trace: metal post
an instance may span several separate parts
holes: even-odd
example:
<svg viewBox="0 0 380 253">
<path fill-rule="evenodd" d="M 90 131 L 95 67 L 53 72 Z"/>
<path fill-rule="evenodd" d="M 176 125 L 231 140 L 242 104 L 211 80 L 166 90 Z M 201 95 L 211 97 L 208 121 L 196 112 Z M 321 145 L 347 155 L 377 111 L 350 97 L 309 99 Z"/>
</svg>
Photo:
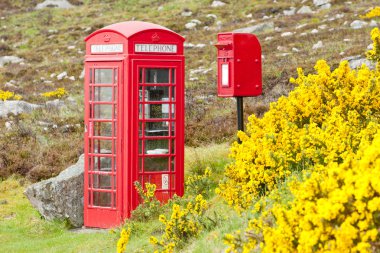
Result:
<svg viewBox="0 0 380 253">
<path fill-rule="evenodd" d="M 236 97 L 237 105 L 237 122 L 238 130 L 243 131 L 244 131 L 243 113 L 243 97 Z M 240 139 L 238 139 L 238 143 L 241 143 Z"/>
</svg>

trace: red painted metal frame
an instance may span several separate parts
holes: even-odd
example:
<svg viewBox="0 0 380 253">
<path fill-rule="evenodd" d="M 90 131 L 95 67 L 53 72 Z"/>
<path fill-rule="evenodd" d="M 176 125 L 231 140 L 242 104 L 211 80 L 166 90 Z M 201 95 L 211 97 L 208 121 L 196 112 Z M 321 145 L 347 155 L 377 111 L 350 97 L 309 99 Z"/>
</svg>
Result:
<svg viewBox="0 0 380 253">
<path fill-rule="evenodd" d="M 140 175 L 149 175 L 153 179 L 162 178 L 162 174 L 176 174 L 173 182 L 169 181 L 169 192 L 164 194 L 165 190 L 157 189 L 157 197 L 163 202 L 174 194 L 182 196 L 184 192 L 184 65 L 183 46 L 184 38 L 170 30 L 158 25 L 142 22 L 134 21 L 115 24 L 96 31 L 86 38 L 85 81 L 85 122 L 86 126 L 85 139 L 84 213 L 84 225 L 88 227 L 96 227 L 107 228 L 119 225 L 124 219 L 130 217 L 131 211 L 135 209 L 139 203 L 139 197 L 133 183 L 139 179 L 139 157 L 168 157 L 168 169 L 164 171 L 144 172 Z M 89 95 L 89 88 L 96 86 L 90 83 L 90 70 L 96 68 L 118 68 L 118 88 L 117 115 L 115 119 L 117 123 L 116 148 L 116 200 L 111 199 L 111 205 L 107 207 L 95 206 L 91 195 L 93 182 L 90 175 L 109 175 L 109 172 L 94 172 L 90 169 L 95 166 L 90 157 L 112 157 L 111 154 L 90 153 L 89 147 L 93 139 L 102 140 L 111 140 L 115 138 L 107 137 L 92 136 L 94 127 L 90 122 L 109 122 L 109 120 L 101 119 L 93 120 L 90 116 L 90 106 L 100 103 L 91 101 Z M 167 68 L 176 71 L 175 84 L 171 84 L 172 79 L 166 84 L 156 84 L 156 86 L 162 85 L 175 86 L 175 102 L 171 100 L 171 88 L 169 88 L 169 101 L 154 101 L 144 102 L 144 104 L 169 104 L 169 119 L 146 119 L 141 122 L 175 122 L 175 136 L 170 136 L 172 124 L 168 126 L 168 136 L 158 136 L 152 137 L 142 136 L 142 140 L 154 139 L 158 140 L 167 139 L 174 140 L 175 152 L 170 154 L 172 141 L 168 144 L 169 154 L 153 155 L 139 154 L 139 72 L 139 68 Z M 158 44 L 177 44 L 177 53 L 134 53 L 134 47 L 135 43 Z M 91 54 L 91 44 L 123 44 L 124 52 L 114 53 L 110 52 Z M 171 166 L 171 157 L 175 157 L 175 167 L 173 172 Z M 111 189 L 96 189 L 97 192 L 111 192 Z M 172 103 L 175 108 L 175 117 L 171 118 Z M 144 87 L 153 86 L 145 83 Z M 102 87 L 108 85 L 98 85 Z M 103 104 L 113 104 L 108 102 Z"/>
</svg>

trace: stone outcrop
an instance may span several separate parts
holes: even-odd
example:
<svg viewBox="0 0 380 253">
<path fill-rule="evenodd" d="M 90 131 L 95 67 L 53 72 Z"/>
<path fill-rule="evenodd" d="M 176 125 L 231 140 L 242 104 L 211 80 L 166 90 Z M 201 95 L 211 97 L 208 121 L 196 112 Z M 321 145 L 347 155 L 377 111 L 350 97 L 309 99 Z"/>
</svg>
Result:
<svg viewBox="0 0 380 253">
<path fill-rule="evenodd" d="M 17 115 L 21 113 L 29 113 L 38 108 L 42 106 L 34 104 L 32 104 L 24 101 L 14 100 L 8 100 L 6 101 L 0 101 L 0 118 L 4 117 L 8 117 L 6 116 L 11 113 L 12 114 Z"/>
<path fill-rule="evenodd" d="M 61 219 L 65 219 L 70 222 L 71 225 L 75 227 L 81 227 L 83 224 L 83 185 L 84 163 L 84 155 L 82 155 L 76 164 L 71 166 L 62 172 L 57 176 L 31 185 L 25 190 L 25 194 L 31 203 L 46 220 Z"/>
</svg>

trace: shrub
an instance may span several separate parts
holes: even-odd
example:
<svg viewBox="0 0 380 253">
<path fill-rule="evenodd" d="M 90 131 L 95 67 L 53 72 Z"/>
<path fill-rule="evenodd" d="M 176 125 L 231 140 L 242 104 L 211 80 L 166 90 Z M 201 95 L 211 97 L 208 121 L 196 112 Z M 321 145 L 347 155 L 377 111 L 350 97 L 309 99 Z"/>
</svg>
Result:
<svg viewBox="0 0 380 253">
<path fill-rule="evenodd" d="M 0 100 L 5 101 L 11 99 L 18 100 L 22 99 L 22 96 L 18 95 L 14 95 L 16 94 L 13 92 L 8 91 L 4 91 L 0 89 Z"/>
<path fill-rule="evenodd" d="M 122 229 L 120 233 L 120 238 L 118 239 L 117 246 L 117 253 L 121 253 L 125 252 L 126 247 L 129 241 L 129 240 L 131 233 L 131 229 L 129 226 L 127 229 L 123 228 Z"/>
<path fill-rule="evenodd" d="M 61 98 L 67 95 L 67 90 L 66 92 L 65 88 L 57 88 L 56 90 L 49 92 L 42 93 L 41 96 L 45 97 L 46 98 Z"/>
<path fill-rule="evenodd" d="M 142 202 L 136 209 L 132 211 L 132 218 L 137 220 L 140 221 L 145 221 L 154 218 L 158 217 L 161 211 L 161 204 L 157 199 L 155 196 L 156 186 L 155 184 L 145 183 L 145 191 L 140 183 L 141 182 L 136 181 L 134 184 L 137 191 L 142 201 Z"/>
<path fill-rule="evenodd" d="M 235 144 L 232 154 L 237 161 L 226 169 L 226 179 L 219 185 L 219 192 L 238 212 L 250 208 L 257 217 L 250 220 L 244 234 L 239 231 L 226 235 L 225 240 L 229 247 L 228 252 L 249 252 L 253 251 L 272 252 L 358 252 L 379 251 L 380 211 L 380 126 L 379 122 L 380 88 L 379 62 L 376 70 L 370 70 L 364 65 L 358 71 L 350 70 L 347 62 L 342 62 L 338 68 L 331 72 L 329 66 L 323 61 L 319 61 L 316 65 L 317 74 L 305 76 L 300 68 L 298 78 L 290 80 L 299 86 L 285 98 L 281 98 L 260 121 L 251 116 L 247 134 L 240 132 L 241 145 Z M 288 179 L 285 187 L 292 197 L 285 203 L 273 196 L 278 196 L 280 191 L 275 187 L 282 181 Z M 378 60 L 378 28 L 371 33 L 375 51 L 368 54 L 370 59 Z M 268 197 L 258 197 L 262 188 L 271 190 Z M 302 171 L 301 179 L 289 175 L 296 171 Z M 273 204 L 265 206 L 264 200 L 272 197 Z M 253 200 L 261 199 L 254 205 Z"/>
</svg>

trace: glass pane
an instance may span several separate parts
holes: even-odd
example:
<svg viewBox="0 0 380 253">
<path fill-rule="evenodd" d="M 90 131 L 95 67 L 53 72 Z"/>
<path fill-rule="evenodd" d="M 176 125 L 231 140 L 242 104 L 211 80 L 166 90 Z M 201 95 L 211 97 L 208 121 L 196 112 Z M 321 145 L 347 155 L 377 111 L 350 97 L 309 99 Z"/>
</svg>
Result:
<svg viewBox="0 0 380 253">
<path fill-rule="evenodd" d="M 169 104 L 148 104 L 150 105 L 145 105 L 145 118 L 167 118 L 169 117 Z"/>
<path fill-rule="evenodd" d="M 94 157 L 94 165 L 93 170 L 98 171 L 111 171 L 112 167 L 112 158 L 110 157 Z M 115 167 L 115 162 L 114 165 Z"/>
<path fill-rule="evenodd" d="M 116 204 L 117 200 L 116 197 L 116 193 L 113 193 L 113 206 L 111 207 L 116 208 Z"/>
<path fill-rule="evenodd" d="M 175 139 L 171 139 L 170 142 L 171 140 L 171 154 L 175 154 Z"/>
<path fill-rule="evenodd" d="M 89 100 L 92 101 L 93 101 L 93 86 L 90 86 L 89 89 Z"/>
<path fill-rule="evenodd" d="M 143 83 L 143 82 L 142 78 L 143 74 L 142 75 L 143 69 L 141 68 L 139 68 L 139 83 Z"/>
<path fill-rule="evenodd" d="M 171 171 L 175 171 L 175 157 L 171 157 L 170 160 L 171 158 Z"/>
<path fill-rule="evenodd" d="M 171 91 L 172 101 L 173 101 L 177 100 L 175 98 L 175 87 L 174 86 L 170 88 L 173 90 Z"/>
<path fill-rule="evenodd" d="M 148 92 L 146 89 L 144 92 L 145 96 L 144 97 L 142 96 L 143 92 L 143 88 L 141 85 L 139 88 L 139 99 L 140 103 L 142 101 L 147 101 L 148 99 Z"/>
<path fill-rule="evenodd" d="M 96 136 L 102 136 L 111 137 L 113 136 L 112 131 L 112 122 L 94 122 L 94 131 L 93 135 Z"/>
<path fill-rule="evenodd" d="M 94 118 L 97 119 L 112 119 L 113 110 L 113 106 L 108 104 L 95 104 L 94 107 Z"/>
<path fill-rule="evenodd" d="M 89 83 L 91 83 L 92 85 L 93 81 L 93 76 L 92 69 L 89 69 Z"/>
<path fill-rule="evenodd" d="M 147 171 L 166 171 L 169 169 L 168 166 L 168 157 L 145 157 L 144 160 L 144 170 Z"/>
<path fill-rule="evenodd" d="M 169 101 L 169 86 L 147 86 L 145 87 L 146 101 Z"/>
<path fill-rule="evenodd" d="M 113 145 L 116 143 L 112 140 L 104 140 L 94 139 L 93 142 L 93 151 L 91 152 L 95 153 L 108 154 L 112 154 L 112 145 Z M 116 153 L 116 145 L 114 148 L 114 153 Z"/>
<path fill-rule="evenodd" d="M 111 206 L 111 193 L 107 192 L 93 192 L 93 204 L 94 206 L 109 207 Z"/>
<path fill-rule="evenodd" d="M 164 139 L 165 140 L 145 140 L 145 145 L 144 149 L 146 154 L 157 154 L 155 155 L 163 154 L 167 154 L 169 153 L 168 140 Z"/>
<path fill-rule="evenodd" d="M 172 69 L 171 74 L 171 80 L 174 85 L 176 83 L 175 76 L 175 69 Z"/>
<path fill-rule="evenodd" d="M 171 136 L 175 136 L 175 122 L 170 123 L 172 124 L 171 127 Z"/>
<path fill-rule="evenodd" d="M 94 174 L 93 177 L 93 188 L 100 189 L 111 189 L 111 176 L 109 175 L 98 175 Z"/>
<path fill-rule="evenodd" d="M 161 122 L 146 122 L 145 125 L 145 136 L 169 136 L 169 121 L 165 121 Z"/>
<path fill-rule="evenodd" d="M 95 87 L 95 92 L 94 101 L 98 101 L 111 102 L 113 101 L 112 95 L 113 87 Z"/>
<path fill-rule="evenodd" d="M 118 80 L 118 69 L 114 69 L 114 84 L 117 84 Z"/>
<path fill-rule="evenodd" d="M 145 82 L 148 83 L 169 83 L 169 69 L 157 68 L 148 68 L 146 69 L 145 70 Z"/>
<path fill-rule="evenodd" d="M 113 82 L 113 73 L 112 69 L 95 69 L 95 84 L 112 84 Z"/>
</svg>

